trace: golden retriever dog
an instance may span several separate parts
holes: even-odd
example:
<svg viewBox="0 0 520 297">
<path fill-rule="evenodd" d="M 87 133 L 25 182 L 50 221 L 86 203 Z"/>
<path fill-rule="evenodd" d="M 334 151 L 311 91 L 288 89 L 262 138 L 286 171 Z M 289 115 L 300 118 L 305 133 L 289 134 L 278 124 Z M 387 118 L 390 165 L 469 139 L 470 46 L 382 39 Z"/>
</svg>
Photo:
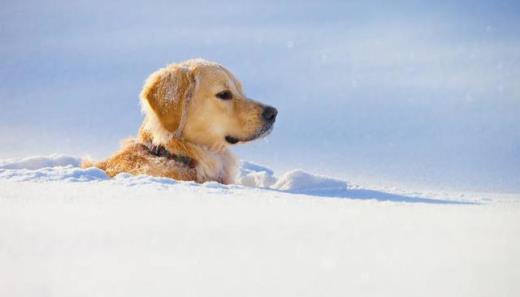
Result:
<svg viewBox="0 0 520 297">
<path fill-rule="evenodd" d="M 233 183 L 238 163 L 236 157 L 229 151 L 229 146 L 263 137 L 270 133 L 276 120 L 277 112 L 275 108 L 260 103 L 246 97 L 241 84 L 230 71 L 219 64 L 201 59 L 193 59 L 177 64 L 172 64 L 151 74 L 146 81 L 140 95 L 144 119 L 136 138 L 127 140 L 119 151 L 105 161 L 97 162 L 83 161 L 82 168 L 94 166 L 103 170 L 111 177 L 124 172 L 136 175 L 146 175 L 172 178 L 178 180 L 202 182 L 212 181 L 226 184 Z"/>
</svg>

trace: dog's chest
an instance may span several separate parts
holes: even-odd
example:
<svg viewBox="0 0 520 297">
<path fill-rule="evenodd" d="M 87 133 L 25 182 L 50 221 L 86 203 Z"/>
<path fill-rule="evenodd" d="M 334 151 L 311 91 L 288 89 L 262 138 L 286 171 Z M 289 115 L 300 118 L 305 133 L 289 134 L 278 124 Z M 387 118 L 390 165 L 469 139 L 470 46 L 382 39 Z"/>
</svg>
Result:
<svg viewBox="0 0 520 297">
<path fill-rule="evenodd" d="M 206 150 L 200 155 L 196 168 L 197 174 L 201 180 L 209 181 L 216 181 L 221 183 L 228 184 L 233 182 L 235 176 L 237 163 L 236 159 L 232 153 L 227 150 L 221 152 L 217 152 Z"/>
</svg>

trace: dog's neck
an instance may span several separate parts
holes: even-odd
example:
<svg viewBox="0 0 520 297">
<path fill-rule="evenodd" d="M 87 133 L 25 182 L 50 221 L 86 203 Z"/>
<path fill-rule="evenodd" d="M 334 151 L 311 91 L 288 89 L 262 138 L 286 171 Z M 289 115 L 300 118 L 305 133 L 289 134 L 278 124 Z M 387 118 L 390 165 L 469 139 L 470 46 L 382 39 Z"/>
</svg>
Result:
<svg viewBox="0 0 520 297">
<path fill-rule="evenodd" d="M 155 156 L 170 159 L 168 160 L 173 160 L 190 168 L 195 168 L 197 164 L 196 160 L 188 156 L 183 155 L 179 155 L 171 152 L 163 146 L 161 145 L 147 145 L 141 144 L 143 145 L 147 148 L 150 153 Z"/>
<path fill-rule="evenodd" d="M 170 153 L 179 156 L 184 156 L 193 159 L 196 165 L 197 174 L 204 177 L 202 180 L 212 180 L 227 184 L 233 183 L 238 163 L 234 155 L 226 148 L 210 148 L 206 146 L 189 142 L 183 139 L 175 138 L 164 128 L 151 125 L 145 121 L 139 130 L 138 141 L 147 147 L 162 146 Z"/>
<path fill-rule="evenodd" d="M 147 114 L 140 128 L 139 133 L 139 140 L 144 143 L 148 142 L 154 145 L 160 145 L 168 147 L 168 144 L 181 142 L 187 145 L 200 147 L 201 149 L 208 150 L 214 153 L 222 153 L 227 151 L 228 147 L 223 144 L 216 144 L 212 146 L 202 145 L 204 144 L 193 143 L 179 136 L 182 135 L 182 131 L 170 131 L 163 126 L 155 115 Z"/>
</svg>

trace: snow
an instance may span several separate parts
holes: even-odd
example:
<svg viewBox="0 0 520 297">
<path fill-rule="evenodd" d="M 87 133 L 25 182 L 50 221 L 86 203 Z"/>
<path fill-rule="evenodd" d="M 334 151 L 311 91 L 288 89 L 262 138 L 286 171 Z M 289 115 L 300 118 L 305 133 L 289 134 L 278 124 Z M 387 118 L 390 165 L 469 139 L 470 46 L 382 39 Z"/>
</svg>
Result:
<svg viewBox="0 0 520 297">
<path fill-rule="evenodd" d="M 53 155 L 49 157 L 31 157 L 18 160 L 6 160 L 0 161 L 0 178 L 15 181 L 86 181 L 107 179 L 107 175 L 101 170 L 96 168 L 82 169 L 78 167 L 81 161 L 80 158 L 71 157 L 69 156 Z"/>
<path fill-rule="evenodd" d="M 241 163 L 239 176 L 238 183 L 246 186 L 253 187 L 258 187 L 267 188 L 271 186 L 276 183 L 276 179 L 274 176 L 274 172 L 270 169 L 251 162 L 243 161 Z"/>
<path fill-rule="evenodd" d="M 292 170 L 277 178 L 272 169 L 247 161 L 242 161 L 237 179 L 237 184 L 246 187 L 261 188 L 283 192 L 305 194 L 323 197 L 329 197 L 359 199 L 373 199 L 383 201 L 449 203 L 478 203 L 478 199 L 468 199 L 462 200 L 455 198 L 441 199 L 437 197 L 433 199 L 421 197 L 417 194 L 403 193 L 392 193 L 365 189 L 356 185 L 350 185 L 345 181 L 313 174 L 300 170 Z M 157 183 L 166 184 L 174 184 L 179 182 L 172 179 L 146 176 L 133 176 L 129 174 L 121 174 L 110 180 L 103 170 L 95 168 L 80 169 L 81 158 L 61 155 L 52 155 L 47 157 L 43 156 L 36 156 L 25 158 L 0 160 L 0 179 L 10 181 L 27 181 L 40 182 L 59 181 L 76 182 L 97 181 L 118 182 L 128 185 Z M 231 188 L 237 185 L 225 186 L 212 182 L 201 185 L 204 187 Z"/>
<path fill-rule="evenodd" d="M 294 170 L 296 171 L 291 171 L 283 175 L 274 186 L 275 189 L 296 192 L 314 192 L 336 190 L 345 190 L 349 187 L 346 182 L 341 181 L 330 178 L 313 175 L 300 170 Z"/>
<path fill-rule="evenodd" d="M 81 159 L 76 157 L 67 156 L 59 155 L 52 155 L 50 156 L 36 156 L 19 159 L 10 159 L 0 160 L 0 169 L 24 169 L 35 170 L 44 168 L 66 166 L 73 166 L 77 167 L 81 164 Z"/>
<path fill-rule="evenodd" d="M 447 195 L 443 193 L 409 193 L 366 188 L 343 181 L 295 170 L 277 177 L 271 169 L 248 162 L 242 162 L 239 185 L 224 185 L 213 183 L 199 184 L 168 179 L 122 174 L 110 180 L 100 170 L 78 168 L 79 158 L 63 156 L 0 160 L 0 296 L 473 296 L 518 296 L 520 292 L 520 207 L 518 197 L 500 198 L 497 194 L 479 195 Z"/>
</svg>

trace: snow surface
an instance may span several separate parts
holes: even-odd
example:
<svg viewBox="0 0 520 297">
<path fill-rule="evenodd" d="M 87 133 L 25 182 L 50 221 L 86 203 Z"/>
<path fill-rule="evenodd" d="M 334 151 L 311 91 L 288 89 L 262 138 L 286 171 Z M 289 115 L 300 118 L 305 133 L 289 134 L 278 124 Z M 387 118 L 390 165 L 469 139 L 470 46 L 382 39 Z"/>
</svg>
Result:
<svg viewBox="0 0 520 297">
<path fill-rule="evenodd" d="M 65 155 L 0 161 L 0 296 L 520 296 L 520 205 L 517 198 L 499 199 L 457 195 L 408 193 L 378 191 L 296 170 L 277 178 L 271 169 L 243 161 L 238 185 L 204 184 L 124 174 L 109 180 L 100 169 L 78 169 L 79 159 Z"/>
</svg>

